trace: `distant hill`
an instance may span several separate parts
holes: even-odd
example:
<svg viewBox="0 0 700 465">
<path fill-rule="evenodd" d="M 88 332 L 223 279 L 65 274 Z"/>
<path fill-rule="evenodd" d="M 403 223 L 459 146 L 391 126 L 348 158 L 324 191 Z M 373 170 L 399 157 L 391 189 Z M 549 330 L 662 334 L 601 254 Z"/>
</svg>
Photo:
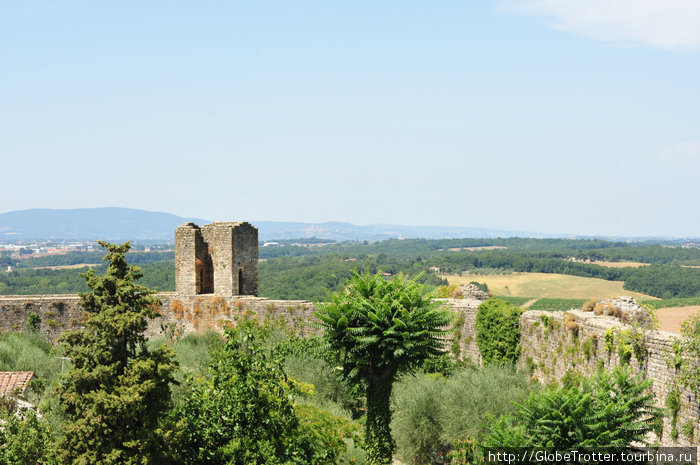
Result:
<svg viewBox="0 0 700 465">
<path fill-rule="evenodd" d="M 532 233 L 479 228 L 428 226 L 408 226 L 377 224 L 362 226 L 341 222 L 308 223 L 296 222 L 286 222 L 258 221 L 253 223 L 259 228 L 261 240 L 276 239 L 288 239 L 313 237 L 337 240 L 368 240 L 372 241 L 396 238 L 418 238 L 435 239 L 468 237 L 475 238 L 509 237 L 516 236 L 539 237 L 553 237 L 549 235 Z"/>
<path fill-rule="evenodd" d="M 187 218 L 167 213 L 112 207 L 101 208 L 71 209 L 33 209 L 16 211 L 0 214 L 0 240 L 7 241 L 22 239 L 88 240 L 103 239 L 113 241 L 125 240 L 162 241 L 173 240 L 175 227 L 190 220 L 201 225 L 211 222 L 205 219 Z M 552 235 L 518 231 L 509 231 L 479 228 L 427 226 L 406 226 L 378 224 L 361 226 L 340 222 L 310 223 L 294 222 L 252 221 L 246 218 L 231 218 L 232 221 L 247 220 L 259 228 L 260 240 L 289 239 L 313 237 L 336 240 L 380 240 L 394 238 L 425 238 L 429 239 L 471 237 L 480 238 L 520 236 L 525 237 L 556 237 Z"/>
<path fill-rule="evenodd" d="M 104 208 L 65 209 L 32 209 L 9 212 L 0 214 L 0 240 L 6 241 L 20 239 L 61 239 L 90 240 L 101 239 L 113 241 L 122 240 L 151 240 L 164 241 L 173 240 L 174 236 L 173 232 L 176 227 L 186 221 L 193 221 L 201 225 L 210 221 L 199 219 L 185 218 L 167 213 L 112 207 Z"/>
</svg>

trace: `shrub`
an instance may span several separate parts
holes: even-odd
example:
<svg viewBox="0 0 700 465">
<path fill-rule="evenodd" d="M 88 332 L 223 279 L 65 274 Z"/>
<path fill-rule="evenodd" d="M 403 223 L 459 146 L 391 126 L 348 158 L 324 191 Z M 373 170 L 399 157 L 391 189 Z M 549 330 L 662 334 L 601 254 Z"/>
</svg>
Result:
<svg viewBox="0 0 700 465">
<path fill-rule="evenodd" d="M 696 360 L 700 359 L 700 313 L 697 313 L 682 323 L 681 332 L 681 336 L 676 345 L 684 360 Z M 700 363 L 682 363 L 679 367 L 679 380 L 682 385 L 696 392 L 700 391 Z M 677 348 L 674 347 L 674 353 Z"/>
<path fill-rule="evenodd" d="M 614 346 L 614 331 L 611 327 L 604 332 L 604 341 L 605 347 L 607 351 L 609 354 L 613 352 Z"/>
<path fill-rule="evenodd" d="M 56 358 L 57 354 L 47 339 L 39 333 L 5 333 L 0 336 L 0 371 L 33 371 L 41 385 L 48 386 L 52 381 L 57 379 L 61 370 L 61 361 Z"/>
<path fill-rule="evenodd" d="M 594 310 L 596 304 L 596 301 L 593 299 L 591 299 L 584 303 L 582 307 L 582 311 L 589 312 L 595 311 Z"/>
<path fill-rule="evenodd" d="M 676 440 L 678 436 L 677 422 L 681 406 L 680 391 L 675 387 L 667 396 L 665 402 L 665 406 L 669 415 L 671 419 L 671 439 Z"/>
<path fill-rule="evenodd" d="M 25 322 L 25 327 L 28 332 L 34 332 L 38 331 L 40 326 L 41 318 L 37 313 L 30 312 L 27 317 L 26 324 Z"/>
<path fill-rule="evenodd" d="M 288 375 L 296 380 L 313 385 L 317 397 L 340 405 L 346 409 L 352 409 L 357 408 L 359 402 L 356 393 L 349 388 L 342 379 L 341 374 L 324 360 L 318 356 L 308 352 L 292 354 L 286 357 L 284 364 L 284 369 Z"/>
<path fill-rule="evenodd" d="M 32 464 L 47 463 L 52 451 L 52 434 L 47 422 L 38 417 L 35 412 L 28 410 L 19 415 L 12 413 L 0 412 L 0 421 L 3 425 L 0 429 L 0 463 L 7 464 Z"/>
<path fill-rule="evenodd" d="M 509 303 L 496 298 L 492 298 L 479 305 L 476 320 L 477 341 L 482 358 L 485 364 L 515 363 L 518 359 L 520 354 L 520 327 L 519 320 L 522 310 Z"/>
<path fill-rule="evenodd" d="M 584 378 L 582 374 L 578 371 L 573 369 L 568 369 L 563 377 L 562 376 L 561 384 L 564 389 L 580 388 L 584 382 Z"/>
<path fill-rule="evenodd" d="M 595 342 L 598 342 L 593 339 L 594 338 L 589 338 L 582 344 L 582 348 L 584 355 L 585 355 L 587 360 L 591 358 L 591 357 L 595 352 Z"/>
<path fill-rule="evenodd" d="M 451 285 L 446 285 L 437 287 L 435 291 L 435 296 L 438 298 L 449 298 L 460 299 L 464 297 L 458 285 L 453 284 Z"/>
<path fill-rule="evenodd" d="M 394 409 L 393 421 L 391 426 L 397 447 L 397 456 L 404 462 L 411 465 L 418 465 L 431 462 L 444 448 L 441 439 L 443 435 L 443 429 L 441 423 L 441 407 L 446 380 L 441 376 L 420 374 L 416 376 L 408 376 L 396 384 L 393 403 Z"/>
<path fill-rule="evenodd" d="M 585 380 L 581 389 L 575 387 L 549 390 L 534 394 L 511 416 L 503 416 L 494 423 L 490 432 L 481 445 L 486 449 L 499 449 L 511 447 L 542 448 L 560 450 L 583 448 L 605 447 L 612 451 L 626 449 L 633 443 L 647 444 L 646 435 L 653 430 L 662 412 L 654 406 L 654 394 L 647 392 L 652 380 L 644 380 L 641 374 L 633 377 L 629 370 L 618 367 L 612 373 L 600 372 L 590 380 Z"/>
<path fill-rule="evenodd" d="M 525 373 L 519 372 L 512 366 L 497 366 L 491 365 L 475 370 L 461 370 L 449 377 L 445 383 L 442 398 L 439 402 L 441 406 L 441 424 L 444 432 L 443 437 L 447 442 L 454 444 L 459 440 L 467 438 L 478 438 L 487 428 L 490 423 L 490 417 L 510 413 L 516 409 L 514 402 L 520 402 L 537 388 L 537 384 L 532 384 Z"/>
<path fill-rule="evenodd" d="M 176 436 L 177 453 L 182 464 L 221 463 L 291 463 L 294 457 L 296 463 L 314 463 L 315 454 L 328 452 L 314 449 L 314 439 L 307 428 L 301 427 L 288 391 L 290 384 L 277 359 L 268 355 L 260 340 L 266 335 L 249 319 L 238 327 L 226 329 L 226 343 L 213 352 L 208 378 L 195 381 L 175 412 L 178 428 Z"/>
<path fill-rule="evenodd" d="M 593 311 L 595 315 L 602 315 L 618 317 L 620 316 L 620 312 L 618 308 L 610 303 L 602 302 L 595 305 Z"/>
<path fill-rule="evenodd" d="M 361 428 L 359 424 L 348 419 L 341 415 L 337 415 L 327 410 L 307 403 L 297 405 L 295 409 L 299 418 L 299 426 L 302 436 L 308 438 L 315 453 L 311 463 L 336 463 L 337 458 L 346 452 L 346 442 L 361 442 Z"/>
<path fill-rule="evenodd" d="M 490 291 L 488 287 L 487 283 L 483 283 L 475 281 L 472 281 L 468 284 L 471 284 L 475 286 L 482 291 L 490 295 Z"/>
<path fill-rule="evenodd" d="M 397 443 L 397 456 L 403 462 L 413 464 L 429 463 L 445 453 L 447 448 L 456 449 L 466 447 L 465 440 L 469 442 L 477 439 L 490 423 L 490 417 L 513 412 L 516 408 L 514 403 L 522 400 L 536 387 L 528 381 L 526 374 L 517 372 L 513 367 L 489 365 L 479 369 L 460 369 L 447 378 L 437 375 L 422 373 L 404 377 L 396 384 L 393 399 L 395 412 L 392 424 L 392 430 Z"/>
<path fill-rule="evenodd" d="M 681 426 L 681 430 L 682 434 L 692 441 L 694 438 L 695 426 L 693 420 L 689 419 Z"/>
<path fill-rule="evenodd" d="M 573 315 L 572 315 L 568 313 L 564 315 L 564 319 L 563 320 L 565 325 L 567 329 L 568 330 L 573 332 L 575 336 L 579 336 L 578 335 L 579 326 L 575 319 Z"/>
<path fill-rule="evenodd" d="M 618 335 L 618 354 L 620 358 L 620 363 L 629 363 L 632 354 L 634 354 L 638 362 L 641 363 L 646 359 L 646 349 L 644 345 L 643 335 L 638 329 L 634 328 L 630 329 L 621 330 Z"/>
</svg>

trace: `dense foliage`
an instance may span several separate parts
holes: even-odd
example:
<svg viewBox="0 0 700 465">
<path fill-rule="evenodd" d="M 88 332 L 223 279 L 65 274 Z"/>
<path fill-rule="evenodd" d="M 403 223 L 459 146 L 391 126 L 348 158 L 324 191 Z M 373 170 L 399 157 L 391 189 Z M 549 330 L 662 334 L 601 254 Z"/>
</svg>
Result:
<svg viewBox="0 0 700 465">
<path fill-rule="evenodd" d="M 57 389 L 65 419 L 62 423 L 58 446 L 60 463 L 71 464 L 82 463 L 94 465 L 127 465 L 167 463 L 165 414 L 170 408 L 170 386 L 177 366 L 171 349 L 165 345 L 149 351 L 144 335 L 149 319 L 154 317 L 158 302 L 149 289 L 135 283 L 142 276 L 139 269 L 126 263 L 125 255 L 129 248 L 129 242 L 119 246 L 101 242 L 108 252 L 104 259 L 109 262 L 106 274 L 102 277 L 90 270 L 84 275 L 91 292 L 81 294 L 80 303 L 89 315 L 83 331 L 67 332 L 61 338 L 65 345 L 66 356 L 70 358 L 73 366 Z"/>
<path fill-rule="evenodd" d="M 519 319 L 522 311 L 510 303 L 496 298 L 491 298 L 479 305 L 476 320 L 476 338 L 482 358 L 484 364 L 514 364 L 520 356 L 520 326 Z"/>
<path fill-rule="evenodd" d="M 647 444 L 647 433 L 651 432 L 662 417 L 662 411 L 654 406 L 654 395 L 648 389 L 653 380 L 642 378 L 642 373 L 632 377 L 630 370 L 618 367 L 612 372 L 601 371 L 590 380 L 584 380 L 581 387 L 565 387 L 532 394 L 526 402 L 519 405 L 515 414 L 501 417 L 494 425 L 490 433 L 482 442 L 483 449 L 499 450 L 513 448 L 545 449 L 562 451 L 585 448 L 591 449 L 605 447 L 607 451 L 625 450 L 634 443 Z"/>
<path fill-rule="evenodd" d="M 27 268 L 57 266 L 68 266 L 80 264 L 99 264 L 102 260 L 104 254 L 100 251 L 92 252 L 70 252 L 65 254 L 41 256 L 31 256 L 22 260 L 18 260 L 13 263 L 18 267 Z M 127 263 L 132 264 L 136 264 L 153 263 L 165 261 L 171 261 L 175 259 L 173 251 L 157 252 L 130 252 L 125 255 Z"/>
<path fill-rule="evenodd" d="M 390 399 L 394 380 L 400 372 L 410 370 L 425 359 L 439 355 L 442 351 L 442 338 L 446 333 L 444 327 L 450 323 L 451 315 L 428 295 L 417 282 L 406 280 L 401 274 L 391 281 L 384 280 L 381 275 L 355 274 L 346 284 L 345 290 L 330 295 L 327 302 L 320 304 L 317 314 L 324 332 L 324 339 L 337 356 L 346 378 L 352 382 L 363 382 L 366 387 L 366 400 L 367 404 L 365 441 L 369 464 L 383 465 L 391 463 L 394 446 L 390 428 L 391 418 Z"/>
<path fill-rule="evenodd" d="M 48 424 L 40 420 L 36 413 L 32 410 L 21 408 L 18 414 L 8 411 L 0 406 L 0 421 L 2 425 L 0 429 L 0 463 L 10 465 L 26 465 L 47 464 L 51 463 L 52 447 L 52 435 Z"/>
<path fill-rule="evenodd" d="M 67 294 L 85 292 L 90 290 L 81 274 L 87 271 L 88 267 L 84 268 L 62 269 L 19 269 L 10 273 L 0 272 L 0 295 L 27 295 L 50 294 Z M 143 277 L 140 281 L 143 285 L 161 292 L 175 290 L 175 268 L 174 261 L 163 261 L 154 263 L 146 263 L 140 267 Z M 93 268 L 95 273 L 100 274 L 106 272 L 107 266 L 101 265 Z"/>
<path fill-rule="evenodd" d="M 446 378 L 440 375 L 420 373 L 403 377 L 397 383 L 393 398 L 394 414 L 392 424 L 392 430 L 397 442 L 397 456 L 405 463 L 413 465 L 425 464 L 444 456 L 447 449 L 453 448 L 466 438 L 476 439 L 490 426 L 492 417 L 512 413 L 515 409 L 514 401 L 522 401 L 536 386 L 529 382 L 525 374 L 516 372 L 513 367 L 491 365 L 482 369 L 470 368 L 458 368 Z"/>
<path fill-rule="evenodd" d="M 175 416 L 179 419 L 176 444 L 179 461 L 182 465 L 289 464 L 316 464 L 313 442 L 302 430 L 289 394 L 290 382 L 281 367 L 281 362 L 272 358 L 261 346 L 254 325 L 245 323 L 235 329 L 231 328 L 226 329 L 226 343 L 213 353 L 207 377 L 195 382 L 179 406 Z"/>
</svg>

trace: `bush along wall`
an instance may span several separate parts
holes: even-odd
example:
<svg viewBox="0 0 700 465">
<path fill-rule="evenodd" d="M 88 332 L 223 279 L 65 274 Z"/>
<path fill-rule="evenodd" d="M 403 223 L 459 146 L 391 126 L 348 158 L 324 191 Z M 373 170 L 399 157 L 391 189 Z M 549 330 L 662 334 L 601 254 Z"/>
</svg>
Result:
<svg viewBox="0 0 700 465">
<path fill-rule="evenodd" d="M 479 305 L 476 319 L 477 341 L 483 364 L 513 364 L 518 361 L 520 354 L 520 318 L 522 310 L 510 303 L 496 298 L 492 298 Z"/>
</svg>

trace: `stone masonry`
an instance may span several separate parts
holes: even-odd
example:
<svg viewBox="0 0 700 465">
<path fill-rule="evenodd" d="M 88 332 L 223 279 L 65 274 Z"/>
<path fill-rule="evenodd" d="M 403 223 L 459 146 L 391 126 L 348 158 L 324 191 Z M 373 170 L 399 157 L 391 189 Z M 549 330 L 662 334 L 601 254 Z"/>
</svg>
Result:
<svg viewBox="0 0 700 465">
<path fill-rule="evenodd" d="M 678 369 L 672 365 L 673 343 L 678 336 L 667 332 L 651 330 L 644 331 L 622 322 L 619 318 L 576 310 L 564 312 L 525 311 L 521 316 L 521 366 L 530 372 L 534 378 L 545 384 L 559 381 L 568 373 L 577 373 L 588 376 L 600 368 L 608 370 L 623 364 L 628 365 L 633 371 L 653 380 L 651 388 L 655 394 L 657 407 L 663 408 L 670 393 L 678 388 L 681 400 L 681 407 L 676 420 L 676 428 L 679 432 L 683 424 L 689 422 L 694 425 L 694 437 L 689 437 L 680 432 L 674 440 L 672 433 L 671 418 L 665 417 L 661 438 L 656 438 L 661 446 L 697 446 L 700 429 L 700 407 L 698 393 L 682 388 L 676 380 Z M 630 344 L 630 335 L 636 335 L 640 359 L 633 353 L 628 361 L 621 359 L 621 345 Z"/>
<path fill-rule="evenodd" d="M 218 222 L 200 227 L 193 223 L 186 223 L 175 229 L 176 293 L 183 296 L 210 294 L 221 297 L 230 297 L 236 295 L 246 295 L 257 296 L 258 288 L 258 229 L 246 222 Z"/>
</svg>

